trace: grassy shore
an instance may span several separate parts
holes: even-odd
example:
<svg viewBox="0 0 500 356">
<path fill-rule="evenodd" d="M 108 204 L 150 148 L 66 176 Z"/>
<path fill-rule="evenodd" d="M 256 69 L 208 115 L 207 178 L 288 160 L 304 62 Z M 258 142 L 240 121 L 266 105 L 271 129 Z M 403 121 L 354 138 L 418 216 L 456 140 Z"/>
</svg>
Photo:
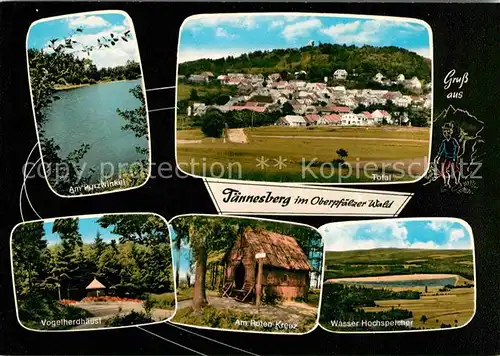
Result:
<svg viewBox="0 0 500 356">
<path fill-rule="evenodd" d="M 74 89 L 91 86 L 91 85 L 102 84 L 112 83 L 119 82 L 130 81 L 140 79 L 138 78 L 134 79 L 114 80 L 101 80 L 91 84 L 92 83 L 72 84 L 56 84 L 55 86 L 55 90 L 60 91 L 62 91 Z"/>
</svg>

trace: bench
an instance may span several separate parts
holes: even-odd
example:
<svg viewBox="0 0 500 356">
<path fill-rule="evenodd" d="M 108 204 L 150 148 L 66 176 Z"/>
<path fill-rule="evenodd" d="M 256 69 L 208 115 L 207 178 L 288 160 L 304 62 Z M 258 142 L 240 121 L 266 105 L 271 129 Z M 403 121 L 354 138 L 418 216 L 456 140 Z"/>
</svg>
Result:
<svg viewBox="0 0 500 356">
<path fill-rule="evenodd" d="M 233 282 L 226 282 L 222 288 L 221 289 L 219 293 L 221 297 L 230 297 L 231 295 L 232 290 L 233 286 Z"/>
</svg>

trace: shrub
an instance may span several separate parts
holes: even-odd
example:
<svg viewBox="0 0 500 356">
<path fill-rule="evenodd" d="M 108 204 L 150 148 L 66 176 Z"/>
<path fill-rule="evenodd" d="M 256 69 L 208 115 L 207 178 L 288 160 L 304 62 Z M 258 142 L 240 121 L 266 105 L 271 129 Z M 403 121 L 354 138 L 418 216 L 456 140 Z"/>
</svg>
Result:
<svg viewBox="0 0 500 356">
<path fill-rule="evenodd" d="M 48 299 L 34 294 L 29 296 L 25 300 L 20 300 L 18 305 L 19 317 L 22 323 L 34 329 L 68 329 L 72 327 L 68 325 L 61 325 L 53 327 L 48 324 L 42 325 L 41 320 L 59 320 L 64 319 L 71 320 L 92 317 L 91 313 L 84 309 L 68 305 L 70 302 L 61 303 L 62 301 Z"/>
<path fill-rule="evenodd" d="M 146 300 L 149 300 L 152 304 L 153 308 L 166 309 L 174 309 L 175 307 L 175 294 L 173 293 L 164 293 L 162 294 L 148 294 Z"/>
</svg>

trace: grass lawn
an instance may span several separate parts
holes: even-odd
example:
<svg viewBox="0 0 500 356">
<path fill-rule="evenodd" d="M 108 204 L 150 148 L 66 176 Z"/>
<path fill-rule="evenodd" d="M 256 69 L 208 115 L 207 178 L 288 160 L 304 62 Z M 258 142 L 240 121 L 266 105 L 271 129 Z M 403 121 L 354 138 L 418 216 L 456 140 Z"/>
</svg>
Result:
<svg viewBox="0 0 500 356">
<path fill-rule="evenodd" d="M 372 181 L 372 173 L 376 173 L 381 164 L 386 164 L 385 174 L 391 174 L 396 169 L 402 172 L 398 177 L 393 176 L 392 181 L 406 181 L 416 179 L 409 176 L 406 167 L 412 162 L 418 162 L 411 170 L 418 178 L 426 169 L 429 146 L 428 142 L 377 141 L 346 139 L 350 137 L 371 138 L 399 138 L 425 140 L 429 138 L 429 129 L 415 128 L 371 128 L 316 128 L 312 130 L 305 128 L 286 128 L 270 126 L 244 130 L 250 142 L 246 144 L 224 143 L 222 139 L 205 138 L 199 129 L 179 130 L 176 137 L 180 140 L 202 140 L 202 143 L 182 144 L 177 145 L 178 163 L 182 170 L 196 175 L 248 180 L 257 180 L 291 182 L 345 182 Z M 351 173 L 346 169 L 340 170 L 331 165 L 332 161 L 338 158 L 336 151 L 341 148 L 348 151 L 347 162 L 353 166 Z M 347 137 L 344 139 L 285 138 L 263 137 L 258 136 L 320 136 Z M 261 157 L 267 159 L 268 166 L 263 169 L 256 166 Z M 368 161 L 376 164 L 369 167 L 370 171 L 365 171 L 364 166 Z M 275 166 L 280 157 L 286 166 Z M 316 161 L 316 167 L 309 166 L 309 162 Z M 391 168 L 387 168 L 397 162 L 402 162 Z M 321 167 L 321 163 L 327 163 Z M 191 164 L 193 158 L 195 163 Z"/>
<path fill-rule="evenodd" d="M 188 300 L 193 299 L 194 289 L 193 287 L 189 288 L 178 288 L 177 291 L 177 301 L 180 302 L 186 300 Z M 217 296 L 218 292 L 213 290 L 207 289 L 206 288 L 206 293 L 207 297 L 212 296 Z"/>
<path fill-rule="evenodd" d="M 326 126 L 294 127 L 272 126 L 258 127 L 252 128 L 245 130 L 251 135 L 274 135 L 297 136 L 334 136 L 359 137 L 388 138 L 405 139 L 424 140 L 429 141 L 430 137 L 430 129 L 418 127 L 336 127 Z"/>
<path fill-rule="evenodd" d="M 420 328 L 435 329 L 440 327 L 442 323 L 461 326 L 468 322 L 472 317 L 474 313 L 474 288 L 462 288 L 454 289 L 445 293 L 437 293 L 440 295 L 433 295 L 431 291 L 417 300 L 410 300 L 406 299 L 398 300 L 391 300 L 375 301 L 379 307 L 364 307 L 365 312 L 378 312 L 390 310 L 392 307 L 397 308 L 410 310 L 413 314 L 413 328 Z M 428 320 L 425 323 L 420 319 L 424 314 Z"/>
</svg>

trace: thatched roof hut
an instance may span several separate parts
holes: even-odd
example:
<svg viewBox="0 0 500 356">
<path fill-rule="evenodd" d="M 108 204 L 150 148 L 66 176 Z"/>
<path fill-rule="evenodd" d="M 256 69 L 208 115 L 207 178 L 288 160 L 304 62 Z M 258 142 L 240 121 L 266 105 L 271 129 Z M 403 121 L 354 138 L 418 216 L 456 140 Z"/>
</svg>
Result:
<svg viewBox="0 0 500 356">
<path fill-rule="evenodd" d="M 254 255 L 264 252 L 266 256 L 263 260 L 263 277 L 262 281 L 263 289 L 267 294 L 274 294 L 283 299 L 293 299 L 297 297 L 307 297 L 309 285 L 309 273 L 312 269 L 307 257 L 295 238 L 266 230 L 255 230 L 247 229 L 235 242 L 230 251 L 225 255 L 224 260 L 226 264 L 226 280 L 233 281 L 235 289 L 239 288 L 246 283 L 255 284 L 257 276 L 257 260 Z"/>
</svg>

